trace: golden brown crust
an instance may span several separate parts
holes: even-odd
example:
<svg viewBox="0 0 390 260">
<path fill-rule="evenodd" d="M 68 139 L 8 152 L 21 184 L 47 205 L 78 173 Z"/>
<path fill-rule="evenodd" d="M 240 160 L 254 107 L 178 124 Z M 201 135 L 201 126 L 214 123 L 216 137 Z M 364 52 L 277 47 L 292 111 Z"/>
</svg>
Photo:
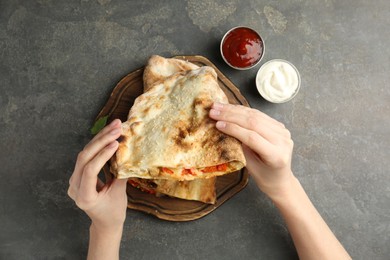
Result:
<svg viewBox="0 0 390 260">
<path fill-rule="evenodd" d="M 154 55 L 150 57 L 150 58 L 146 67 L 145 68 L 143 76 L 144 86 L 144 92 L 148 91 L 151 87 L 157 83 L 164 81 L 168 77 L 174 74 L 189 71 L 200 67 L 192 63 L 177 59 L 173 58 L 164 58 L 158 55 Z"/>
</svg>

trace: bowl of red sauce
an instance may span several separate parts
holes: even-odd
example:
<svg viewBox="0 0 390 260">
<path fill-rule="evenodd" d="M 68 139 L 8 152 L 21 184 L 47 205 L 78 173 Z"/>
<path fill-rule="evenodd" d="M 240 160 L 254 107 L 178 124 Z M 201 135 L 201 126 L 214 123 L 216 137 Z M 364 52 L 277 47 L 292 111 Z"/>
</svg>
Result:
<svg viewBox="0 0 390 260">
<path fill-rule="evenodd" d="M 241 70 L 245 70 L 250 69 L 256 66 L 261 60 L 264 54 L 265 47 L 264 42 L 260 35 L 254 30 L 248 27 L 239 26 L 231 29 L 225 34 L 221 41 L 220 48 L 221 54 L 225 62 L 231 67 L 235 69 Z"/>
</svg>

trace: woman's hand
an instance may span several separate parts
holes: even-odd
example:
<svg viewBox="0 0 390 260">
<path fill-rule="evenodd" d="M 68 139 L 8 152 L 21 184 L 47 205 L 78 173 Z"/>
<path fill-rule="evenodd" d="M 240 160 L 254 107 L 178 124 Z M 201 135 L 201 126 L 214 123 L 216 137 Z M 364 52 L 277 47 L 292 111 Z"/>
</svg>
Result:
<svg viewBox="0 0 390 260">
<path fill-rule="evenodd" d="M 127 179 L 115 179 L 110 183 L 103 184 L 98 175 L 104 165 L 113 155 L 119 146 L 116 140 L 121 134 L 121 120 L 114 120 L 111 124 L 102 129 L 85 147 L 78 155 L 74 171 L 69 181 L 68 195 L 74 200 L 79 208 L 85 211 L 92 221 L 90 229 L 90 237 L 88 255 L 88 259 L 119 259 L 119 248 L 123 229 L 123 225 L 126 217 L 127 202 L 126 187 Z"/>
<path fill-rule="evenodd" d="M 294 178 L 291 169 L 291 161 L 293 146 L 290 133 L 283 124 L 263 113 L 257 110 L 238 105 L 214 103 L 210 112 L 210 117 L 217 121 L 216 126 L 219 130 L 240 140 L 243 144 L 244 153 L 247 160 L 247 167 L 260 189 L 270 197 L 276 196 L 286 188 Z"/>
<path fill-rule="evenodd" d="M 348 254 L 329 228 L 313 205 L 302 187 L 291 171 L 291 161 L 293 146 L 290 133 L 283 124 L 273 119 L 261 112 L 244 106 L 214 103 L 210 112 L 210 117 L 217 120 L 216 126 L 219 130 L 240 140 L 243 144 L 245 156 L 247 160 L 247 167 L 260 189 L 268 195 L 273 201 L 285 220 L 296 247 L 300 259 L 351 259 Z"/>
<path fill-rule="evenodd" d="M 78 155 L 74 171 L 69 181 L 68 195 L 74 200 L 79 208 L 85 211 L 87 215 L 91 218 L 93 227 L 100 230 L 110 230 L 122 227 L 125 220 L 127 207 L 126 184 L 127 179 L 114 179 L 111 183 L 103 184 L 98 175 L 104 165 L 113 155 L 119 146 L 116 140 L 121 134 L 121 121 L 116 119 L 98 133 L 85 147 Z"/>
</svg>

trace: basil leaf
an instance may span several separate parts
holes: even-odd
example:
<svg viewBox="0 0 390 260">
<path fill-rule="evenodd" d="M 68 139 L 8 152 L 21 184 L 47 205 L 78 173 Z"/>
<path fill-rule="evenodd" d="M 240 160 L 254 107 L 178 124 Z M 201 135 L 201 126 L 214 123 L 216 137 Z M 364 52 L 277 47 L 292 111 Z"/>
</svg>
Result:
<svg viewBox="0 0 390 260">
<path fill-rule="evenodd" d="M 104 116 L 104 117 L 99 118 L 94 124 L 92 128 L 90 130 L 91 134 L 95 135 L 101 130 L 104 128 L 107 122 L 108 116 Z"/>
</svg>

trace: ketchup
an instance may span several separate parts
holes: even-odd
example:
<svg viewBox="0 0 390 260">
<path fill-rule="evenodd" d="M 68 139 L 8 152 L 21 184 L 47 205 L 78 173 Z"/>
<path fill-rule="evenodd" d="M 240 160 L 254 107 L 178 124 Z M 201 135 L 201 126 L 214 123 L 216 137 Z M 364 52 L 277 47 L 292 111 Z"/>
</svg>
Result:
<svg viewBox="0 0 390 260">
<path fill-rule="evenodd" d="M 228 63 L 234 67 L 245 68 L 250 67 L 255 64 L 261 59 L 263 52 L 263 42 L 260 36 L 253 30 L 249 28 L 242 27 L 238 27 L 229 32 L 225 37 L 222 44 L 222 52 L 225 59 Z"/>
</svg>

